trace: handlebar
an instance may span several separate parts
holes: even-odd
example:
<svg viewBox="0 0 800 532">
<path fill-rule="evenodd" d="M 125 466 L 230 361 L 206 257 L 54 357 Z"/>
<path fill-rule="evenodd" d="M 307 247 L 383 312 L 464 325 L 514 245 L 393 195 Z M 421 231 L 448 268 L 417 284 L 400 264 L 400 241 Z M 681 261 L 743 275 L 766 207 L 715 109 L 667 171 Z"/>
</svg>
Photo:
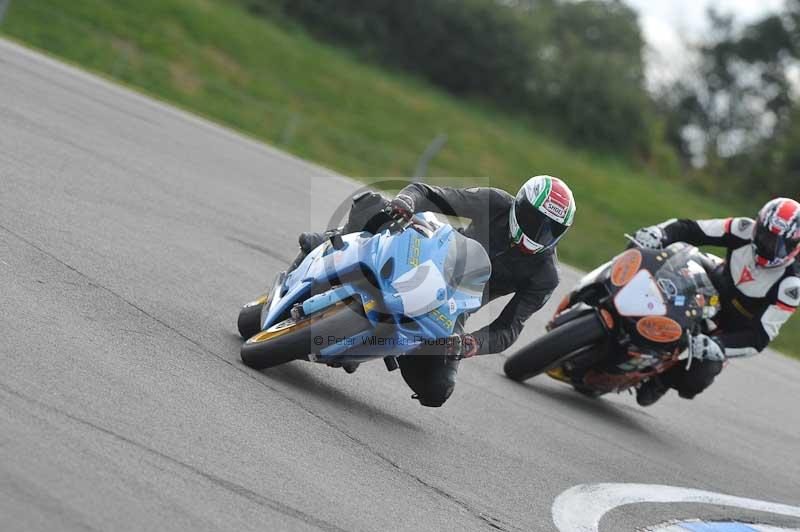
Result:
<svg viewBox="0 0 800 532">
<path fill-rule="evenodd" d="M 428 238 L 432 237 L 436 230 L 436 226 L 417 214 L 415 214 L 409 219 L 395 219 L 393 226 L 399 233 L 409 228 L 412 228 L 422 235 Z M 391 209 L 387 201 L 384 211 L 387 215 L 391 215 Z"/>
<path fill-rule="evenodd" d="M 625 232 L 624 236 L 629 242 L 628 249 L 631 249 L 631 245 L 637 248 L 642 249 L 650 249 L 652 248 L 647 248 L 640 243 L 635 237 Z M 663 250 L 665 246 L 661 245 L 657 250 Z"/>
<path fill-rule="evenodd" d="M 414 214 L 411 219 L 411 223 L 414 228 L 423 234 L 419 229 L 420 228 L 425 229 L 429 234 L 425 235 L 429 237 L 436 231 L 436 227 L 431 223 L 426 220 L 420 216 L 416 214 Z"/>
</svg>

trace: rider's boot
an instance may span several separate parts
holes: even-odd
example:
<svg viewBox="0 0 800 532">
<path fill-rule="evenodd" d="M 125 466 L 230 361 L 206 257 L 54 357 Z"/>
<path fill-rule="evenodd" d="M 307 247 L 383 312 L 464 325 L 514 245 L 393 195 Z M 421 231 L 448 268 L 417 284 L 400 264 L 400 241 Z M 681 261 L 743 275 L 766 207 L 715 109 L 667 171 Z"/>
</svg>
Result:
<svg viewBox="0 0 800 532">
<path fill-rule="evenodd" d="M 637 403 L 643 407 L 651 406 L 659 400 L 666 394 L 670 387 L 663 382 L 659 376 L 654 376 L 640 386 L 637 392 Z"/>
<path fill-rule="evenodd" d="M 325 241 L 325 236 L 323 233 L 305 232 L 300 234 L 298 239 L 300 247 L 300 252 L 296 258 L 288 268 L 287 273 L 294 271 L 310 253 Z"/>
</svg>

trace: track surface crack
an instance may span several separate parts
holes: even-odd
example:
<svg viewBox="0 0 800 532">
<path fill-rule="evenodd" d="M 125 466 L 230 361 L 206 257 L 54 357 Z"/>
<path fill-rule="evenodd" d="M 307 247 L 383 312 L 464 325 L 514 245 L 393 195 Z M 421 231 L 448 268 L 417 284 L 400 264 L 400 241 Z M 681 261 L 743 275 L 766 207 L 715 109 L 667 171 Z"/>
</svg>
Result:
<svg viewBox="0 0 800 532">
<path fill-rule="evenodd" d="M 296 519 L 322 530 L 333 532 L 344 532 L 344 529 L 305 513 L 295 508 L 265 496 L 238 484 L 207 472 L 142 443 L 93 422 L 74 415 L 64 410 L 34 398 L 27 396 L 0 382 L 0 390 L 23 401 L 66 418 L 80 425 L 102 433 L 118 441 L 135 447 L 159 458 L 189 471 L 222 488 L 257 504 L 282 514 Z"/>
<path fill-rule="evenodd" d="M 202 352 L 214 357 L 230 367 L 252 379 L 324 424 L 370 454 L 395 471 L 410 479 L 425 489 L 443 498 L 471 515 L 477 520 L 493 529 L 507 532 L 524 529 L 512 525 L 510 529 L 500 525 L 498 520 L 474 508 L 464 501 L 407 470 L 363 441 L 337 425 L 333 422 L 309 408 L 299 400 L 288 395 L 278 388 L 259 378 L 260 374 L 233 362 L 226 357 L 180 331 L 162 319 L 154 315 L 109 287 L 100 284 L 84 273 L 21 235 L 0 224 L 0 228 L 87 281 L 89 285 L 105 292 L 149 318 L 177 336 L 195 346 Z M 238 493 L 249 498 L 255 502 L 261 499 L 267 504 L 273 503 L 269 499 L 217 477 L 208 474 L 120 435 L 42 403 L 37 403 L 54 410 L 76 421 L 87 425 L 134 445 L 150 450 L 164 458 L 191 469 L 207 479 Z M 324 522 L 325 527 L 316 525 L 326 530 L 339 530 Z M 286 507 L 289 516 L 294 512 L 306 516 L 297 510 Z M 317 519 L 307 515 L 312 521 L 315 525 Z M 6 390 L 10 393 L 21 396 L 10 390 Z"/>
</svg>

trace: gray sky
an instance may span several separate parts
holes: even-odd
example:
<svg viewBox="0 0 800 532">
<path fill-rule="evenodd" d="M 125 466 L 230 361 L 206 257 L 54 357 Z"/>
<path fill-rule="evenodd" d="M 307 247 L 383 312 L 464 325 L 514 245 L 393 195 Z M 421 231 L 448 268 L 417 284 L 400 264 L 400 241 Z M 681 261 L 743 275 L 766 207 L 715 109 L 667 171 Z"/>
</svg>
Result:
<svg viewBox="0 0 800 532">
<path fill-rule="evenodd" d="M 654 83 L 675 77 L 690 61 L 683 43 L 699 39 L 707 25 L 705 13 L 707 8 L 714 6 L 725 12 L 733 12 L 741 22 L 751 21 L 766 13 L 779 9 L 785 0 L 626 0 L 626 2 L 639 11 L 641 23 L 650 48 L 648 56 L 649 70 L 649 79 Z"/>
</svg>

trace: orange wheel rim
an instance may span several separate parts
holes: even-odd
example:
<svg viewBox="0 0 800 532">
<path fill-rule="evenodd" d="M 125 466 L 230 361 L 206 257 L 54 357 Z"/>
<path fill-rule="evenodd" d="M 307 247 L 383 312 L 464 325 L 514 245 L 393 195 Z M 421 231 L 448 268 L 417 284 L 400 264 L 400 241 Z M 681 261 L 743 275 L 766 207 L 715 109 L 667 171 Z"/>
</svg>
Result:
<svg viewBox="0 0 800 532">
<path fill-rule="evenodd" d="M 290 319 L 272 326 L 271 328 L 255 335 L 246 342 L 248 344 L 262 343 L 277 338 L 296 331 L 305 329 L 325 318 L 337 312 L 348 305 L 344 302 L 340 302 L 319 314 L 298 322 Z"/>
</svg>

